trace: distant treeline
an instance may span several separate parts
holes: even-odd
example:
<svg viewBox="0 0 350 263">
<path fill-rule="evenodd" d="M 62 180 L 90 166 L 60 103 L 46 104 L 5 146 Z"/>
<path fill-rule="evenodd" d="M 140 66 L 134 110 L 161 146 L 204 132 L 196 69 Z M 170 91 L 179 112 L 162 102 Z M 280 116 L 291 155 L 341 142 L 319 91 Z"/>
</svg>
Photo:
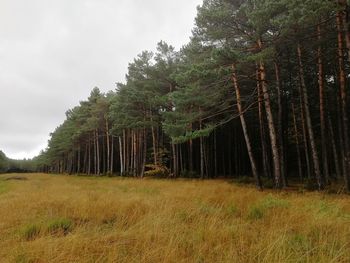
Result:
<svg viewBox="0 0 350 263">
<path fill-rule="evenodd" d="M 21 160 L 16 160 L 8 158 L 0 149 L 0 174 L 3 173 L 23 173 L 35 171 L 36 167 L 35 165 L 37 165 L 31 160 L 25 160 L 27 159 Z"/>
<path fill-rule="evenodd" d="M 93 89 L 88 99 L 66 113 L 67 119 L 52 133 L 47 149 L 34 159 L 37 170 L 56 173 L 115 174 L 141 177 L 148 173 L 173 176 L 211 178 L 222 176 L 251 176 L 260 189 L 263 181 L 271 181 L 277 189 L 286 187 L 291 179 L 309 183 L 320 190 L 336 180 L 350 191 L 350 149 L 348 120 L 350 57 L 349 8 L 345 0 L 205 0 L 198 10 L 196 23 L 190 42 L 177 52 L 168 44 L 160 42 L 155 53 L 144 51 L 129 64 L 125 83 L 118 83 L 116 90 L 103 95 L 98 88 Z"/>
</svg>

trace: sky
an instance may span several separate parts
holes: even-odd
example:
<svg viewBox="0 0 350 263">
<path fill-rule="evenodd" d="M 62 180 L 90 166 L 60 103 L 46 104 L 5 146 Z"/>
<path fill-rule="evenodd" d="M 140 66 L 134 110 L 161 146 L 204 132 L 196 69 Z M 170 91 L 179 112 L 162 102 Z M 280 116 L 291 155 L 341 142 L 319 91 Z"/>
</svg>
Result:
<svg viewBox="0 0 350 263">
<path fill-rule="evenodd" d="M 0 0 L 0 149 L 9 157 L 15 159 L 31 158 L 39 154 L 40 150 L 45 149 L 51 132 L 65 120 L 65 111 L 79 104 L 79 101 L 87 99 L 92 89 L 96 86 L 103 92 L 115 89 L 115 83 L 124 81 L 128 65 L 136 56 L 144 50 L 154 51 L 159 40 L 165 41 L 178 49 L 189 41 L 196 14 L 196 8 L 203 0 L 33 0 Z"/>
</svg>

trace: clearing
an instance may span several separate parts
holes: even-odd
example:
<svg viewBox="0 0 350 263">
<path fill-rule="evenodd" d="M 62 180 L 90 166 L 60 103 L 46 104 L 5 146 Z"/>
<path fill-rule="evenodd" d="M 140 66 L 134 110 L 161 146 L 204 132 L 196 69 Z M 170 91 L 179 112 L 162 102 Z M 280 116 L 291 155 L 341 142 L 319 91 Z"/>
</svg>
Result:
<svg viewBox="0 0 350 263">
<path fill-rule="evenodd" d="M 224 180 L 201 181 L 197 180 L 170 180 L 65 176 L 38 174 L 25 174 L 26 180 L 4 180 L 21 175 L 0 175 L 0 262 L 245 262 L 350 262 L 350 198 L 344 195 L 326 195 L 322 193 L 293 193 L 268 191 L 260 192 L 249 186 L 236 185 Z"/>
</svg>

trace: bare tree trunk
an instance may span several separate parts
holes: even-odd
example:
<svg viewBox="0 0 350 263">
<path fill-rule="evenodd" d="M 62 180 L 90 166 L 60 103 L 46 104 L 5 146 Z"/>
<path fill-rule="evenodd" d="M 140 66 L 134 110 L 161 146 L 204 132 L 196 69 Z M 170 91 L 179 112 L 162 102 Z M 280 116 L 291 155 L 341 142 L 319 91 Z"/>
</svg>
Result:
<svg viewBox="0 0 350 263">
<path fill-rule="evenodd" d="M 264 102 L 263 94 L 261 89 L 260 80 L 261 79 L 260 74 L 258 67 L 258 65 L 255 66 L 257 66 L 256 75 L 257 82 L 258 100 L 258 105 L 259 125 L 260 136 L 262 151 L 262 159 L 264 175 L 266 178 L 270 178 L 270 167 L 268 159 L 267 149 L 265 133 L 265 126 L 263 112 L 263 100 Z"/>
<path fill-rule="evenodd" d="M 90 136 L 89 134 L 88 149 L 88 175 L 92 174 L 91 173 L 91 143 Z"/>
<path fill-rule="evenodd" d="M 283 186 L 281 180 L 281 175 L 280 158 L 278 146 L 278 142 L 277 138 L 275 125 L 274 123 L 269 93 L 266 81 L 266 76 L 265 69 L 263 61 L 260 61 L 259 65 L 261 77 L 261 84 L 264 98 L 266 114 L 268 123 L 271 146 L 274 168 L 274 172 L 275 184 L 276 188 L 280 188 Z"/>
<path fill-rule="evenodd" d="M 136 177 L 137 175 L 137 170 L 136 172 L 137 166 L 137 142 L 136 131 L 133 131 L 133 159 L 133 176 Z"/>
<path fill-rule="evenodd" d="M 321 143 L 322 153 L 323 171 L 323 175 L 325 179 L 326 183 L 329 183 L 329 176 L 328 159 L 327 154 L 326 135 L 326 131 L 324 103 L 324 87 L 325 83 L 324 78 L 323 61 L 322 54 L 322 48 L 319 43 L 318 52 L 318 77 L 319 91 L 320 109 L 320 113 Z M 320 41 L 322 40 L 321 33 L 321 29 L 320 25 L 317 26 L 317 30 L 318 40 Z"/>
<path fill-rule="evenodd" d="M 338 2 L 343 9 L 343 11 L 341 15 L 340 13 L 340 17 L 342 17 L 343 30 L 345 35 L 346 44 L 347 50 L 347 57 L 349 64 L 350 62 L 350 41 L 349 22 L 349 16 L 348 5 L 346 1 L 347 0 L 339 0 Z M 340 10 L 339 12 L 341 12 Z"/>
<path fill-rule="evenodd" d="M 113 174 L 114 166 L 114 138 L 112 134 L 111 139 L 111 149 L 110 164 L 110 174 Z"/>
<path fill-rule="evenodd" d="M 107 172 L 110 172 L 110 140 L 109 129 L 108 120 L 109 119 L 105 118 L 106 128 L 106 138 L 107 154 Z"/>
<path fill-rule="evenodd" d="M 174 177 L 177 177 L 178 175 L 177 158 L 176 145 L 173 142 L 171 143 L 173 155 L 173 173 Z"/>
<path fill-rule="evenodd" d="M 120 157 L 119 155 L 120 159 L 120 173 L 122 177 L 124 174 L 124 167 L 125 161 L 124 163 L 125 154 L 123 159 L 123 152 L 126 152 L 124 151 L 123 150 L 122 139 L 120 135 L 119 138 L 119 153 Z"/>
<path fill-rule="evenodd" d="M 258 189 L 262 189 L 262 184 L 258 173 L 255 159 L 253 153 L 250 139 L 242 107 L 241 101 L 240 88 L 238 82 L 235 65 L 232 65 L 232 79 L 235 90 L 237 102 L 237 106 L 240 117 L 240 119 L 244 136 L 247 148 L 249 159 L 250 159 L 251 169 Z"/>
<path fill-rule="evenodd" d="M 76 173 L 80 173 L 81 167 L 80 169 L 81 165 L 81 147 L 79 144 L 78 148 L 78 152 L 77 163 L 77 168 Z"/>
<path fill-rule="evenodd" d="M 152 126 L 151 130 L 152 132 L 152 136 L 153 150 L 153 154 L 154 164 L 157 165 L 158 163 L 158 159 L 157 146 L 157 142 L 155 130 L 153 126 Z"/>
<path fill-rule="evenodd" d="M 341 179 L 342 177 L 341 170 L 339 164 L 339 158 L 334 135 L 333 126 L 330 114 L 329 115 L 329 111 L 327 115 L 328 119 L 328 123 L 330 135 L 332 147 L 334 160 L 334 165 L 336 173 L 336 176 L 337 180 Z"/>
<path fill-rule="evenodd" d="M 297 51 L 298 55 L 299 73 L 301 87 L 302 93 L 302 99 L 304 107 L 306 121 L 306 125 L 309 137 L 312 155 L 314 170 L 319 190 L 322 190 L 324 187 L 320 169 L 319 160 L 316 146 L 314 138 L 314 136 L 311 119 L 311 114 L 310 114 L 308 98 L 307 90 L 304 77 L 304 72 L 302 60 L 302 55 L 301 46 L 298 42 Z"/>
<path fill-rule="evenodd" d="M 86 174 L 88 173 L 87 167 L 87 163 L 88 159 L 87 160 L 88 156 L 88 147 L 89 141 L 85 146 L 84 158 L 83 165 L 83 173 L 87 173 Z"/>
<path fill-rule="evenodd" d="M 309 149 L 307 135 L 306 124 L 305 126 L 304 108 L 302 100 L 302 95 L 301 86 L 299 87 L 300 91 L 300 97 L 299 101 L 300 107 L 300 111 L 302 127 L 303 134 L 304 150 L 305 159 L 307 172 L 307 177 L 310 181 L 311 177 L 311 165 L 309 155 Z"/>
<path fill-rule="evenodd" d="M 128 150 L 127 150 L 129 146 L 127 143 L 126 132 L 124 128 L 123 133 L 123 163 L 124 173 L 128 173 L 129 171 L 128 167 L 129 165 L 129 157 Z"/>
<path fill-rule="evenodd" d="M 98 129 L 96 129 L 96 144 L 97 160 L 97 174 L 99 175 L 101 174 L 100 167 L 100 152 L 99 137 Z"/>
<path fill-rule="evenodd" d="M 193 171 L 193 141 L 191 138 L 189 141 L 189 169 L 192 173 Z M 191 124 L 191 131 L 192 129 L 192 122 Z"/>
<path fill-rule="evenodd" d="M 292 103 L 292 109 L 293 119 L 294 129 L 296 141 L 297 150 L 298 166 L 298 170 L 299 176 L 302 182 L 303 180 L 303 176 L 302 167 L 301 156 L 300 147 L 298 131 L 296 117 L 294 103 Z"/>
<path fill-rule="evenodd" d="M 143 178 L 145 171 L 146 160 L 147 154 L 147 132 L 145 128 L 143 130 L 143 157 L 141 171 L 141 178 Z"/>
<path fill-rule="evenodd" d="M 274 61 L 275 75 L 276 79 L 276 83 L 278 98 L 278 128 L 279 146 L 281 174 L 281 175 L 283 187 L 287 187 L 286 173 L 285 162 L 284 149 L 283 128 L 283 113 L 282 94 L 282 90 L 280 78 L 280 73 L 279 66 L 276 61 L 275 63 Z"/>
<path fill-rule="evenodd" d="M 217 143 L 216 130 L 214 130 L 214 176 L 217 177 L 218 173 L 217 155 Z"/>
<path fill-rule="evenodd" d="M 97 172 L 97 138 L 96 131 L 94 131 L 94 173 L 96 176 Z"/>
<path fill-rule="evenodd" d="M 201 135 L 200 140 L 200 175 L 201 179 L 204 179 L 204 149 L 203 142 L 203 138 Z M 199 124 L 199 128 L 202 129 L 202 122 L 200 119 Z"/>
<path fill-rule="evenodd" d="M 153 156 L 155 166 L 156 165 L 158 164 L 158 160 L 157 139 L 155 129 L 153 123 L 153 121 L 152 112 L 150 108 L 150 116 L 152 124 L 151 128 L 152 136 L 153 152 Z"/>
<path fill-rule="evenodd" d="M 338 130 L 339 146 L 340 154 L 342 169 L 342 178 L 344 179 L 346 175 L 347 171 L 347 168 L 345 163 L 345 159 L 344 154 L 345 156 L 344 146 L 344 142 L 342 125 L 341 110 L 340 100 L 340 96 L 337 96 L 337 118 Z"/>
<path fill-rule="evenodd" d="M 349 176 L 350 166 L 350 149 L 349 140 L 348 117 L 347 105 L 346 82 L 346 78 L 344 62 L 344 57 L 343 53 L 344 49 L 343 44 L 343 33 L 344 29 L 343 20 L 344 15 L 342 11 L 338 11 L 336 17 L 338 36 L 338 53 L 339 71 L 340 93 L 341 104 L 342 126 L 342 133 L 344 145 L 342 145 L 344 153 L 343 169 L 344 173 L 344 180 L 347 191 L 350 191 L 350 180 Z"/>
</svg>

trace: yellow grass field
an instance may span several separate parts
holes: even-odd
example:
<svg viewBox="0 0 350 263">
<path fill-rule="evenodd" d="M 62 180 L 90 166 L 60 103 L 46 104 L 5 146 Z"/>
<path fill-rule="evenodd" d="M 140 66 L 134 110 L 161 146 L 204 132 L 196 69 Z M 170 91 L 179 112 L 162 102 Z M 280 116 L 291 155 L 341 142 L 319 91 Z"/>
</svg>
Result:
<svg viewBox="0 0 350 263">
<path fill-rule="evenodd" d="M 26 174 L 27 180 L 5 180 L 5 178 L 21 175 L 0 175 L 0 262 L 240 262 L 244 263 L 255 262 L 350 262 L 350 196 L 328 195 L 320 193 L 294 193 L 267 191 L 261 193 L 252 187 L 236 185 L 224 180 L 205 181 L 193 180 L 161 180 L 153 179 L 97 178 L 36 174 Z"/>
</svg>

